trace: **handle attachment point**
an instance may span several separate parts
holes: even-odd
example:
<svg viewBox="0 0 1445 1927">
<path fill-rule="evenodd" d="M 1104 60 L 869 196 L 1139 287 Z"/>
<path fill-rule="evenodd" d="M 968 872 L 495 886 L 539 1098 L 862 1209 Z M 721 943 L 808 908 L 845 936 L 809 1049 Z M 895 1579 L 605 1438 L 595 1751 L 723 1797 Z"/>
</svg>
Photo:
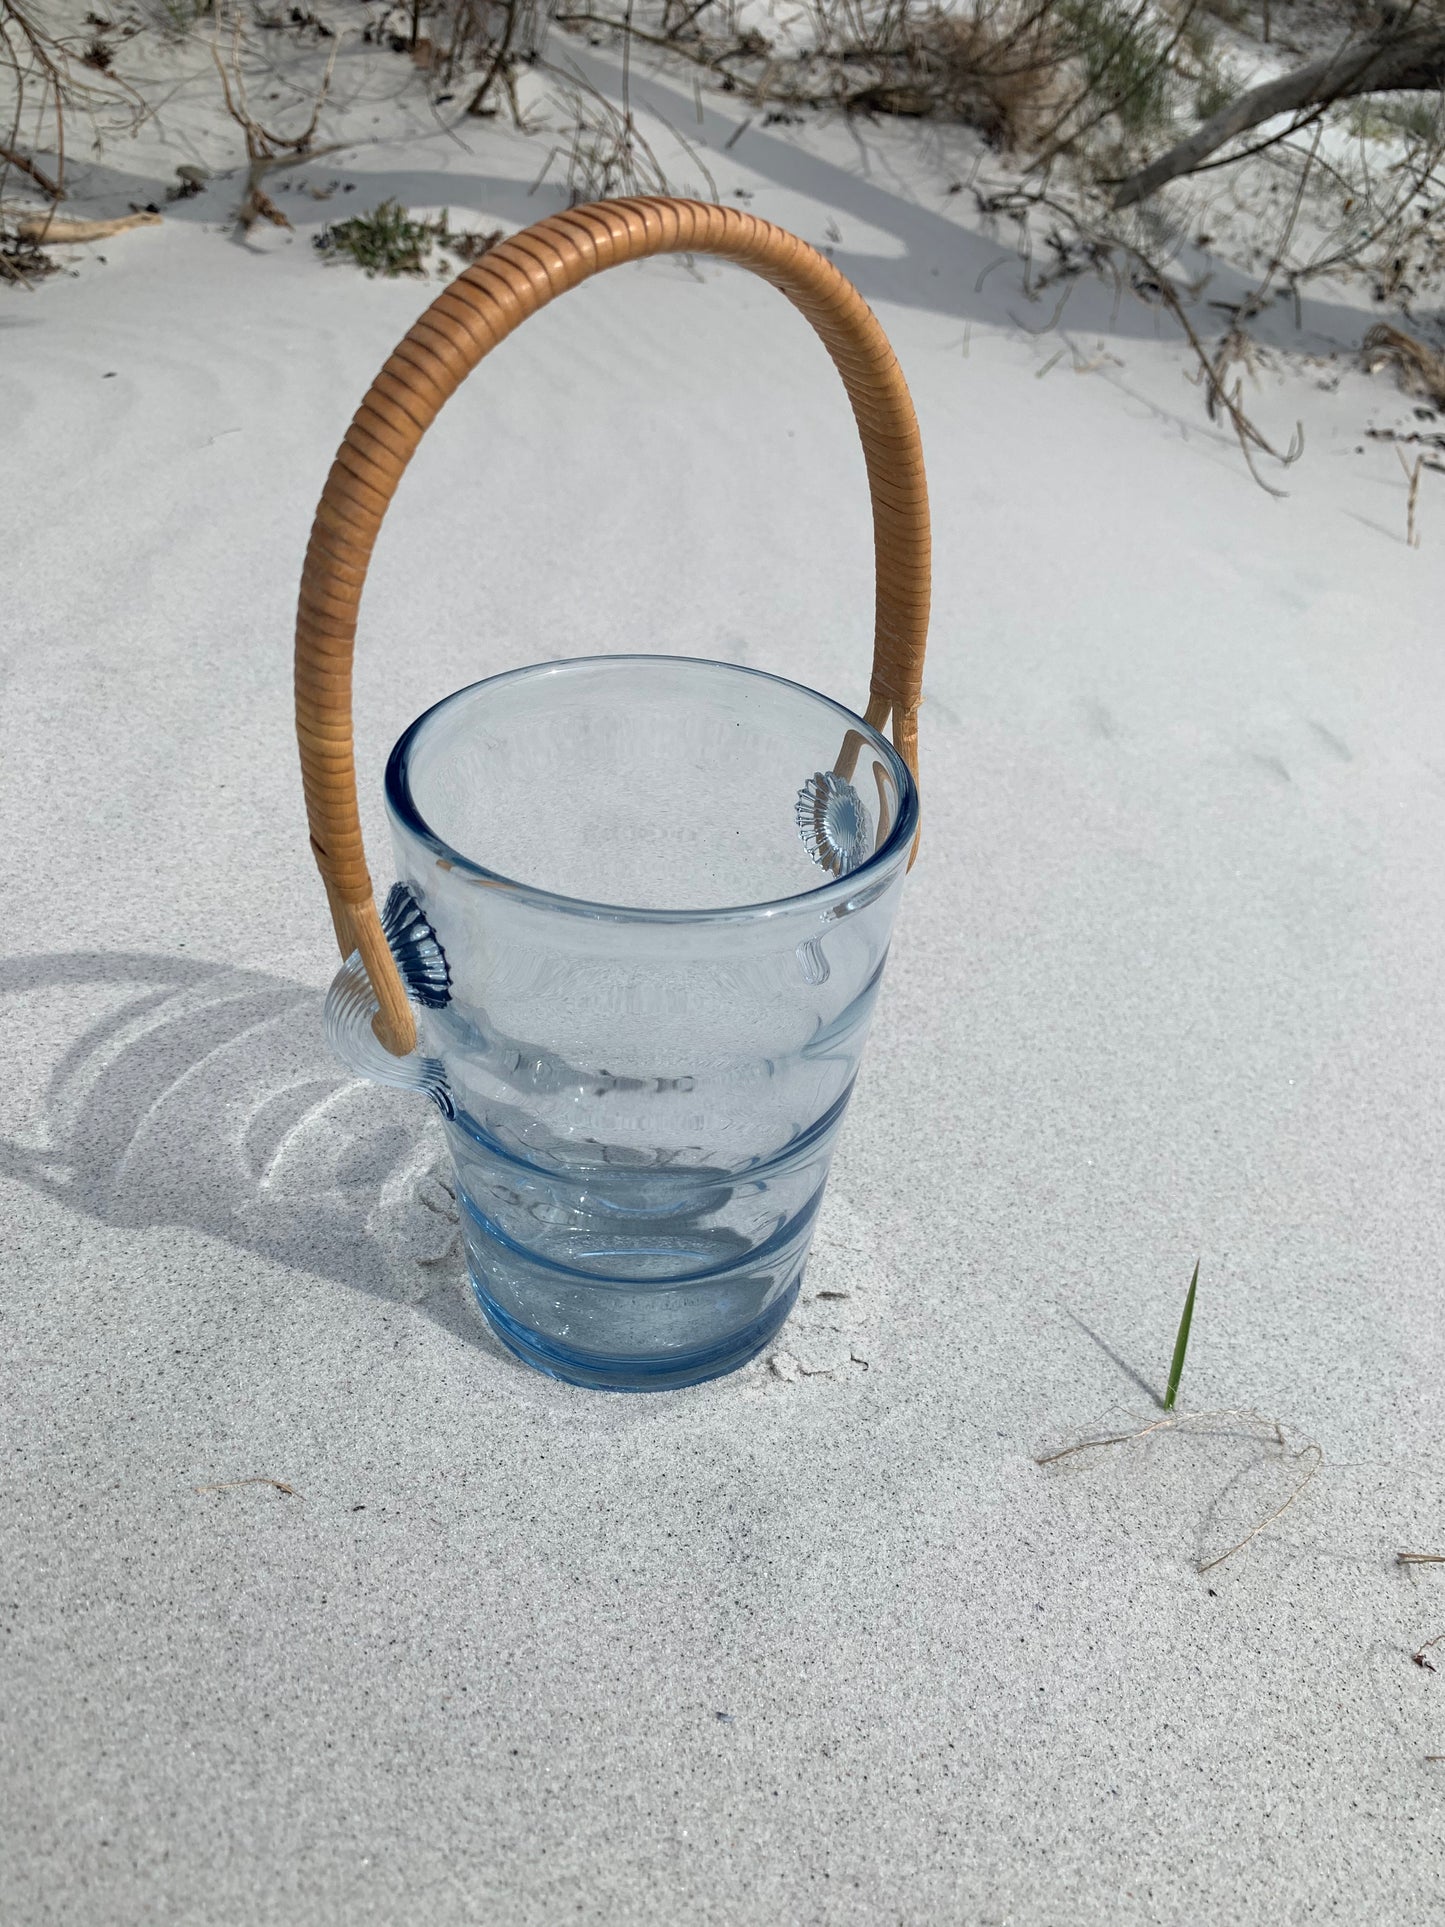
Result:
<svg viewBox="0 0 1445 1927">
<path fill-rule="evenodd" d="M 431 1099 L 447 1118 L 455 1115 L 455 1106 L 441 1061 L 414 1050 L 401 1056 L 384 1044 L 375 1027 L 380 1008 L 359 949 L 352 951 L 334 977 L 324 1004 L 324 1029 L 332 1051 L 349 1070 L 368 1081 L 419 1092 Z"/>
</svg>

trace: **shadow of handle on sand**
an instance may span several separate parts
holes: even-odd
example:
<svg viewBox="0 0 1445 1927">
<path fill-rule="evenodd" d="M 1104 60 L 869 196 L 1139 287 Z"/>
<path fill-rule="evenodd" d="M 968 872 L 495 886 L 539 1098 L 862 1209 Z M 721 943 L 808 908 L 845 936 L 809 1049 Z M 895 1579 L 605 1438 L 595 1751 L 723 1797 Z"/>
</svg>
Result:
<svg viewBox="0 0 1445 1927">
<path fill-rule="evenodd" d="M 112 1227 L 186 1226 L 300 1271 L 417 1308 L 472 1344 L 495 1349 L 458 1278 L 455 1222 L 443 1183 L 450 1161 L 435 1117 L 417 1098 L 363 1084 L 336 1064 L 323 1041 L 321 993 L 259 972 L 147 954 L 81 952 L 0 960 L 0 994 L 35 993 L 75 992 L 88 1013 L 36 1097 L 36 1121 L 16 1138 L 0 1139 L 0 1171 Z"/>
</svg>

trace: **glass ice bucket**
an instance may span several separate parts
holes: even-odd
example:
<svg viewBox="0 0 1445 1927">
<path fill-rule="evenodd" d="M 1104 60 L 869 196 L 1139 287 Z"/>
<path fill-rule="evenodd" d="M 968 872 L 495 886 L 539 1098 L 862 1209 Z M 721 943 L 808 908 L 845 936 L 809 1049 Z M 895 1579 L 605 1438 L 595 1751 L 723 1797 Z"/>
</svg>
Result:
<svg viewBox="0 0 1445 1927">
<path fill-rule="evenodd" d="M 326 1002 L 328 1036 L 357 1073 L 428 1095 L 446 1118 L 469 1268 L 480 1306 L 500 1340 L 536 1368 L 579 1384 L 624 1389 L 679 1387 L 734 1369 L 769 1344 L 796 1299 L 838 1129 L 851 1094 L 918 828 L 915 728 L 929 595 L 927 502 L 911 402 L 881 329 L 846 279 L 797 239 L 738 211 L 667 199 L 599 204 L 542 223 L 494 249 L 440 296 L 385 367 L 350 429 L 321 500 L 303 577 L 297 647 L 298 724 L 312 836 L 345 960 Z M 498 675 L 448 697 L 411 725 L 391 754 L 385 786 L 399 880 L 378 914 L 361 844 L 351 739 L 350 675 L 359 600 L 374 537 L 405 463 L 441 403 L 491 346 L 544 301 L 614 262 L 669 250 L 723 254 L 765 273 L 814 323 L 844 375 L 868 456 L 878 563 L 878 641 L 866 716 L 793 683 L 728 664 L 651 655 L 578 658 Z"/>
</svg>

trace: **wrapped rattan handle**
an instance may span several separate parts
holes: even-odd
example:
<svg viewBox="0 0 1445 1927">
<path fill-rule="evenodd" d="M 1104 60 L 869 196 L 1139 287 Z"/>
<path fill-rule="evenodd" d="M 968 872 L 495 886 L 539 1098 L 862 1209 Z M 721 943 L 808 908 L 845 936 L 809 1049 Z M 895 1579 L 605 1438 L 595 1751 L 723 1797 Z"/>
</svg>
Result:
<svg viewBox="0 0 1445 1927">
<path fill-rule="evenodd" d="M 301 579 L 295 661 L 297 725 L 313 851 L 325 883 L 342 956 L 359 950 L 379 1006 L 374 1028 L 385 1047 L 399 1057 L 415 1047 L 415 1021 L 378 917 L 360 831 L 352 734 L 351 676 L 358 611 L 373 543 L 403 471 L 442 405 L 484 356 L 538 308 L 607 267 L 666 252 L 716 254 L 748 267 L 780 289 L 816 328 L 844 380 L 862 440 L 872 498 L 876 571 L 875 649 L 866 720 L 877 729 L 891 725 L 894 742 L 916 772 L 917 725 L 930 597 L 930 537 L 924 469 L 912 401 L 885 334 L 860 294 L 832 264 L 796 237 L 741 210 L 659 196 L 586 205 L 535 224 L 492 249 L 439 295 L 388 359 L 352 422 L 329 474 L 314 523 Z"/>
</svg>

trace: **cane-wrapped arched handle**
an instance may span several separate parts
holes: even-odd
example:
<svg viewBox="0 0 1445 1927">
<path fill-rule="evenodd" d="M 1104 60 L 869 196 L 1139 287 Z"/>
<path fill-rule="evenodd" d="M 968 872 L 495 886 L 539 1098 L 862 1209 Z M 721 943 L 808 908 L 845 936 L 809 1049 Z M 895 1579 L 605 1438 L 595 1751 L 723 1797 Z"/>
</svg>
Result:
<svg viewBox="0 0 1445 1927">
<path fill-rule="evenodd" d="M 352 730 L 352 663 L 359 605 L 374 541 L 401 474 L 440 408 L 484 356 L 537 309 L 607 267 L 666 252 L 710 254 L 737 261 L 777 286 L 812 323 L 843 377 L 860 432 L 872 496 L 876 576 L 875 647 L 866 719 L 874 728 L 892 727 L 893 741 L 916 774 L 917 726 L 930 597 L 930 533 L 921 446 L 911 399 L 886 335 L 859 293 L 831 263 L 795 236 L 740 210 L 668 197 L 588 204 L 535 224 L 488 251 L 435 300 L 386 362 L 346 433 L 318 506 L 302 575 L 297 626 L 295 676 L 298 733 L 312 845 L 327 891 L 342 956 L 358 949 L 379 1006 L 375 1032 L 390 1052 L 403 1056 L 416 1046 L 415 1021 L 378 917 L 359 824 Z"/>
</svg>

